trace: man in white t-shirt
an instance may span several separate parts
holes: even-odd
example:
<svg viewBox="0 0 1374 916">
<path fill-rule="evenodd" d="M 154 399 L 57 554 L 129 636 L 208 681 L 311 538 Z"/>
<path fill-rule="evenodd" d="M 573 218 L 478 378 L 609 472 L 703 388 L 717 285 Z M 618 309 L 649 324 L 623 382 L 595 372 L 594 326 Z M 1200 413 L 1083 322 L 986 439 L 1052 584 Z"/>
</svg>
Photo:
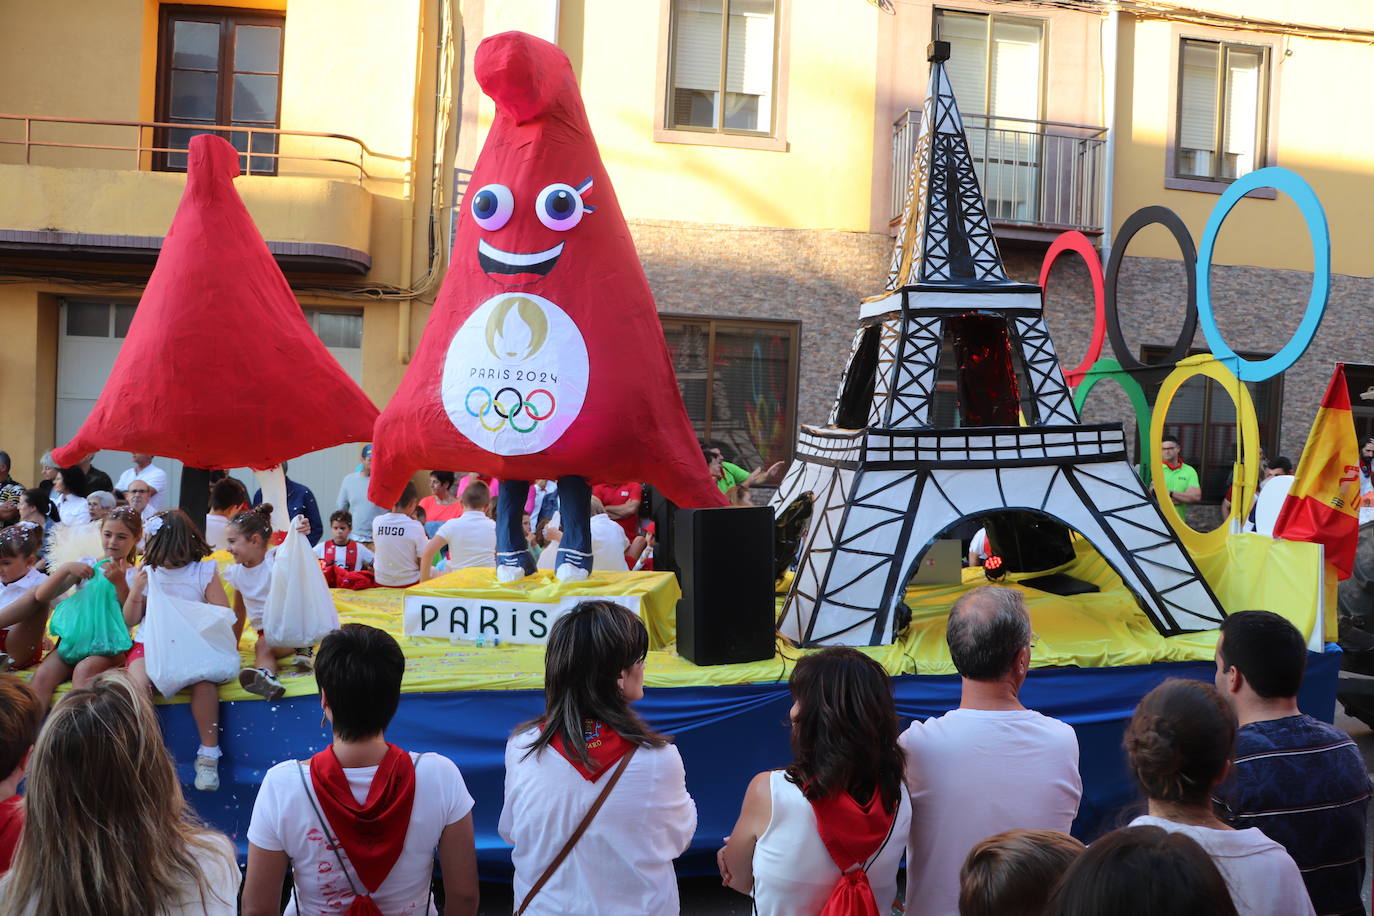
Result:
<svg viewBox="0 0 1374 916">
<path fill-rule="evenodd" d="M 149 496 L 148 506 L 150 515 L 173 505 L 167 492 L 169 484 L 167 473 L 152 463 L 154 455 L 140 453 L 131 453 L 133 465 L 122 473 L 115 484 L 116 489 L 127 492 L 135 480 L 143 481 L 153 492 Z"/>
<path fill-rule="evenodd" d="M 444 572 L 467 568 L 495 568 L 496 522 L 485 514 L 491 500 L 490 491 L 486 484 L 476 480 L 466 486 L 460 497 L 463 509 L 462 515 L 444 522 L 424 548 L 420 563 L 420 581 L 427 581 L 435 571 L 432 560 L 447 545 L 448 558 L 444 566 Z"/>
<path fill-rule="evenodd" d="M 247 835 L 249 850 L 242 904 L 244 916 L 280 913 L 282 887 L 288 865 L 293 869 L 293 895 L 285 913 L 346 912 L 357 894 L 368 892 L 382 914 L 431 913 L 430 887 L 436 850 L 447 900 L 444 913 L 476 914 L 478 891 L 471 796 L 456 765 L 446 757 L 432 753 L 405 753 L 386 742 L 384 731 L 397 709 L 405 659 L 395 639 L 380 629 L 350 623 L 324 637 L 315 660 L 321 705 L 332 726 L 333 744 L 307 761 L 287 760 L 266 772 L 255 802 Z M 408 811 L 408 817 L 388 818 L 386 811 Z"/>
<path fill-rule="evenodd" d="M 1012 829 L 1038 829 L 1068 832 L 1076 815 L 1082 792 L 1077 738 L 1071 726 L 1023 707 L 1017 696 L 1029 670 L 1033 633 L 1021 593 L 1011 588 L 984 585 L 963 595 L 951 609 L 946 636 L 954 665 L 963 678 L 960 707 L 943 715 L 912 724 L 899 738 L 906 755 L 906 781 L 913 805 L 907 859 L 906 912 L 943 916 L 957 916 L 961 866 L 973 845 L 993 834 Z"/>
<path fill-rule="evenodd" d="M 413 517 L 418 503 L 418 493 L 413 482 L 408 482 L 399 501 L 391 512 L 376 516 L 372 523 L 372 536 L 375 580 L 379 586 L 407 588 L 420 580 L 420 559 L 428 542 L 423 526 Z"/>
</svg>

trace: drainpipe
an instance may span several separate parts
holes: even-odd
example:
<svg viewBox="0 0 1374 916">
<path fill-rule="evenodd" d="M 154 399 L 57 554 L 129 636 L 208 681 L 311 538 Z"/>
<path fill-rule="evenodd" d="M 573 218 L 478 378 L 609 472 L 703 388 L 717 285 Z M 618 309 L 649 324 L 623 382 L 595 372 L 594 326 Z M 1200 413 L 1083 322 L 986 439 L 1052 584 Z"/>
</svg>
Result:
<svg viewBox="0 0 1374 916">
<path fill-rule="evenodd" d="M 1104 264 L 1113 239 L 1114 215 L 1113 211 L 1115 160 L 1117 142 L 1116 101 L 1118 85 L 1118 39 L 1120 11 L 1114 7 L 1107 13 L 1103 23 L 1102 50 L 1104 80 L 1103 119 L 1108 131 L 1105 152 L 1104 196 L 1102 213 L 1103 227 L 1101 243 Z"/>
<path fill-rule="evenodd" d="M 412 133 L 409 163 L 407 212 L 403 214 L 401 230 L 402 238 L 401 289 L 409 291 L 413 283 L 414 269 L 416 208 L 419 202 L 417 190 L 417 165 L 420 140 L 420 116 L 427 32 L 426 26 L 427 0 L 420 0 L 418 20 L 414 90 L 412 108 Z M 397 358 L 401 365 L 408 365 L 410 357 L 411 318 L 413 295 L 408 295 L 398 301 L 397 341 Z"/>
</svg>

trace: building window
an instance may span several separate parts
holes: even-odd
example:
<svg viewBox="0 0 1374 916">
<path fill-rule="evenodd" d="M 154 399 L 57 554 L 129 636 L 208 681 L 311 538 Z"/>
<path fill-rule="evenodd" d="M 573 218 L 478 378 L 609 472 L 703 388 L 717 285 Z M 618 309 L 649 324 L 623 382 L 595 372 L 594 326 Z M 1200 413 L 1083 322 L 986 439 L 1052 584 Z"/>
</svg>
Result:
<svg viewBox="0 0 1374 916">
<path fill-rule="evenodd" d="M 719 443 L 729 460 L 750 470 L 779 461 L 790 461 L 794 449 L 800 322 L 749 320 L 662 315 L 661 321 L 685 407 L 699 440 Z"/>
<path fill-rule="evenodd" d="M 775 121 L 777 14 L 778 0 L 671 0 L 671 27 L 668 93 L 665 121 L 666 128 L 742 134 L 772 135 Z"/>
<path fill-rule="evenodd" d="M 1230 181 L 1265 165 L 1264 160 L 1268 82 L 1268 48 L 1222 42 L 1181 39 L 1176 146 L 1174 153 L 1174 176 Z"/>
<path fill-rule="evenodd" d="M 186 169 L 186 148 L 191 138 L 202 133 L 218 133 L 242 153 L 270 154 L 240 157 L 241 168 L 248 174 L 276 174 L 277 134 L 242 130 L 211 130 L 215 125 L 272 129 L 280 127 L 281 70 L 284 20 L 281 14 L 262 11 L 231 11 L 205 7 L 163 7 L 160 37 L 157 120 L 186 126 L 159 130 L 159 146 L 173 151 L 159 154 L 157 168 L 179 172 Z"/>
<path fill-rule="evenodd" d="M 361 311 L 332 311 L 310 308 L 303 311 L 310 327 L 327 347 L 333 349 L 362 349 L 363 317 Z"/>
<path fill-rule="evenodd" d="M 1180 439 L 1183 460 L 1198 471 L 1203 503 L 1219 504 L 1227 494 L 1227 486 L 1237 454 L 1238 431 L 1236 409 L 1231 396 L 1219 383 L 1205 377 L 1193 377 L 1181 386 L 1169 406 L 1164 425 L 1165 434 Z M 1267 456 L 1277 456 L 1282 412 L 1282 373 L 1264 382 L 1245 382 L 1256 410 L 1261 445 Z M 1167 357 L 1168 349 L 1161 347 L 1143 347 L 1141 359 L 1147 364 L 1158 363 Z M 1159 384 L 1144 387 L 1152 404 L 1156 401 Z M 1245 359 L 1265 359 L 1273 354 L 1241 353 Z M 1190 355 L 1208 352 L 1195 349 Z"/>
<path fill-rule="evenodd" d="M 65 335 L 69 337 L 84 337 L 121 339 L 125 338 L 134 315 L 136 303 L 65 299 Z"/>
<path fill-rule="evenodd" d="M 1040 125 L 1042 106 L 1044 24 L 1043 20 L 996 14 L 982 14 L 936 9 L 934 36 L 951 44 L 951 54 L 945 68 L 965 123 L 967 140 L 981 180 L 989 214 L 993 219 L 1031 221 L 1037 220 L 1044 142 Z"/>
</svg>

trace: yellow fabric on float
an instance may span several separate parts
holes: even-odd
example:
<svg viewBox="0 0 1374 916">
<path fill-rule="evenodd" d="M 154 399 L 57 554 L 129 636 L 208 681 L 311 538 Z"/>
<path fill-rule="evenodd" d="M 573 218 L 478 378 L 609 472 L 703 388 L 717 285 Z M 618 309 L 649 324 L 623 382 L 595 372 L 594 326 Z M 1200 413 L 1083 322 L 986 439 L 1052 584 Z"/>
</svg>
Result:
<svg viewBox="0 0 1374 916">
<path fill-rule="evenodd" d="M 773 660 L 698 668 L 673 652 L 676 606 L 680 593 L 675 579 L 668 573 L 596 573 L 586 582 L 560 586 L 545 572 L 513 584 L 496 584 L 492 569 L 460 570 L 411 589 L 333 590 L 341 622 L 360 622 L 381 628 L 395 635 L 408 659 L 402 692 L 543 689 L 543 647 L 510 644 L 481 648 L 444 639 L 406 637 L 403 632 L 404 595 L 423 593 L 482 599 L 544 601 L 576 594 L 591 597 L 638 594 L 652 646 L 646 661 L 646 684 L 651 687 L 719 686 L 758 682 L 786 682 L 797 658 L 808 652 L 781 643 Z M 1058 570 L 1099 585 L 1100 592 L 1066 598 L 1019 585 L 1017 580 L 1044 573 L 1008 575 L 1002 583 L 1023 590 L 1037 637 L 1032 667 L 1103 667 L 1211 659 L 1215 648 L 1216 630 L 1165 638 L 1159 635 L 1116 574 L 1087 542 L 1076 538 L 1076 559 Z M 1330 621 L 1335 598 L 1334 578 L 1324 582 L 1320 550 L 1314 543 L 1275 541 L 1252 533 L 1227 537 L 1223 549 L 1194 559 L 1228 613 L 1248 609 L 1270 609 L 1290 619 L 1303 633 L 1310 633 L 1319 613 Z M 955 673 L 944 639 L 948 608 L 963 592 L 987 582 L 981 569 L 965 569 L 962 584 L 911 589 L 906 596 L 913 621 L 894 645 L 860 648 L 892 674 L 950 675 Z M 289 697 L 317 693 L 314 677 L 283 668 L 281 679 Z M 259 699 L 230 682 L 219 690 L 222 700 Z M 243 664 L 251 665 L 256 635 L 249 630 L 240 644 Z M 225 553 L 215 555 L 223 566 L 232 561 Z"/>
</svg>

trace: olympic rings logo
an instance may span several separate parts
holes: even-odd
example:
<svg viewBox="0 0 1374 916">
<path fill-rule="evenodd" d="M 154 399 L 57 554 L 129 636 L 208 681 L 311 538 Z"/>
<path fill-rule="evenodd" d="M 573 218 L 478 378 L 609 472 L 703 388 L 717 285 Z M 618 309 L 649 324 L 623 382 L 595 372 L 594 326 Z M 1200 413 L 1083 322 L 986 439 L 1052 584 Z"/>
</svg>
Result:
<svg viewBox="0 0 1374 916">
<path fill-rule="evenodd" d="M 1137 431 L 1141 439 L 1142 476 L 1146 481 L 1158 476 L 1162 463 L 1158 449 L 1168 408 L 1181 386 L 1196 375 L 1211 378 L 1230 394 L 1236 406 L 1240 453 L 1233 484 L 1231 522 L 1247 514 L 1257 483 L 1259 438 L 1256 412 L 1245 382 L 1262 382 L 1291 368 L 1311 344 L 1325 311 L 1331 284 L 1331 240 L 1325 214 L 1317 195 L 1306 181 L 1288 169 L 1269 167 L 1247 174 L 1231 184 L 1218 200 L 1207 221 L 1199 251 L 1184 223 L 1173 211 L 1155 205 L 1136 211 L 1123 223 L 1111 251 L 1105 274 L 1096 249 L 1080 232 L 1063 233 L 1047 251 L 1038 282 L 1043 289 L 1056 258 L 1069 250 L 1079 255 L 1087 265 L 1094 293 L 1095 323 L 1087 354 L 1081 364 L 1065 372 L 1066 383 L 1075 387 L 1074 406 L 1080 412 L 1090 390 L 1103 378 L 1113 378 L 1125 390 L 1137 416 Z M 1313 252 L 1314 276 L 1307 306 L 1296 331 L 1275 355 L 1259 360 L 1246 360 L 1229 347 L 1217 325 L 1211 297 L 1210 276 L 1217 236 L 1227 215 L 1246 194 L 1265 187 L 1284 192 L 1297 204 L 1306 224 Z M 1121 328 L 1117 292 L 1120 269 L 1128 243 L 1142 228 L 1157 223 L 1168 230 L 1178 245 L 1187 276 L 1187 310 L 1179 336 L 1162 363 L 1142 364 L 1127 347 Z M 1193 553 L 1213 551 L 1223 547 L 1228 523 L 1209 533 L 1197 533 L 1183 523 L 1171 501 L 1160 502 L 1165 518 Z M 1212 353 L 1189 357 L 1188 350 L 1199 323 Z M 1161 383 L 1157 401 L 1151 406 L 1140 383 Z M 1116 359 L 1102 357 L 1104 338 L 1110 338 Z"/>
<path fill-rule="evenodd" d="M 486 387 L 474 386 L 467 394 L 464 401 L 467 412 L 479 421 L 483 428 L 491 432 L 497 432 L 508 424 L 516 433 L 527 434 L 535 430 L 539 423 L 550 418 L 556 410 L 556 401 L 552 393 L 546 389 L 536 389 L 525 395 L 515 388 L 508 386 L 500 389 L 493 395 Z M 488 414 L 493 414 L 500 419 L 495 425 L 487 423 Z M 548 404 L 542 406 L 535 403 L 541 394 Z M 519 421 L 522 414 L 530 423 L 523 427 Z M 474 407 L 474 395 L 481 395 L 478 406 Z M 508 393 L 513 394 L 514 398 L 504 397 Z"/>
<path fill-rule="evenodd" d="M 1104 271 L 1097 251 L 1083 234 L 1071 231 L 1060 236 L 1047 252 L 1040 274 L 1040 284 L 1043 289 L 1055 260 L 1064 252 L 1076 252 L 1087 264 L 1094 293 L 1095 323 L 1088 351 L 1081 364 L 1065 372 L 1066 384 L 1076 387 L 1089 372 L 1097 372 L 1105 338 L 1110 338 L 1118 365 L 1111 370 L 1127 373 L 1148 384 L 1159 382 L 1185 358 L 1199 324 L 1214 356 L 1229 367 L 1242 382 L 1262 382 L 1287 370 L 1307 351 L 1321 323 L 1331 286 L 1331 239 L 1325 213 L 1314 190 L 1303 178 L 1286 168 L 1270 167 L 1251 172 L 1232 183 L 1215 203 L 1203 233 L 1201 246 L 1197 249 L 1186 225 L 1172 210 L 1157 206 L 1145 207 L 1131 215 L 1121 226 Z M 1244 359 L 1228 346 L 1217 324 L 1211 296 L 1211 272 L 1217 236 L 1229 212 L 1246 195 L 1261 188 L 1282 191 L 1295 202 L 1306 224 L 1313 253 L 1313 282 L 1305 312 L 1295 333 L 1276 354 L 1261 360 Z M 1128 244 L 1137 232 L 1156 222 L 1166 228 L 1175 239 L 1184 263 L 1188 284 L 1186 312 L 1181 332 L 1163 363 L 1141 364 L 1127 346 L 1121 329 L 1118 295 L 1119 273 Z"/>
</svg>

